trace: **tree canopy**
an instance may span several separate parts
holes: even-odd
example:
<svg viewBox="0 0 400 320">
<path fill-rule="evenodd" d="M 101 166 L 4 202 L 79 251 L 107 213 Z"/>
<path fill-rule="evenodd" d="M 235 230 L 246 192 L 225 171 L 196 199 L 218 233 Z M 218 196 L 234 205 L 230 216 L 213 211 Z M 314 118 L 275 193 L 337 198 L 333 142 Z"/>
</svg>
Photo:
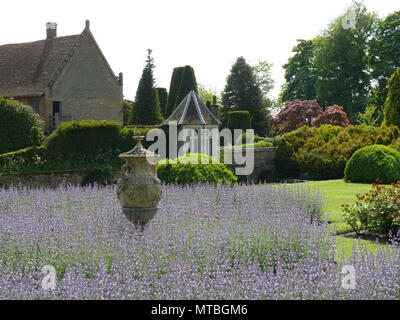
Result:
<svg viewBox="0 0 400 320">
<path fill-rule="evenodd" d="M 304 100 L 311 100 L 316 98 L 316 90 L 315 85 L 316 81 L 313 61 L 314 55 L 314 44 L 313 40 L 297 40 L 297 44 L 291 51 L 295 53 L 283 67 L 285 71 L 285 78 L 286 82 L 283 87 L 280 96 L 280 101 L 285 102 L 297 99 Z"/>
</svg>

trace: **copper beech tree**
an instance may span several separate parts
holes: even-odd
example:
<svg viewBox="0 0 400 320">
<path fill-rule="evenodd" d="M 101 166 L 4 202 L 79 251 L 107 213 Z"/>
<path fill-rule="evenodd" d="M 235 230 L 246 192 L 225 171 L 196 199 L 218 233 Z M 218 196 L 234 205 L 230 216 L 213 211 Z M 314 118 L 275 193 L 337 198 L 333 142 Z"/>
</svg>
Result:
<svg viewBox="0 0 400 320">
<path fill-rule="evenodd" d="M 347 115 L 344 111 L 343 107 L 336 105 L 331 106 L 324 111 L 316 100 L 294 100 L 286 103 L 284 109 L 280 111 L 278 115 L 271 120 L 271 123 L 277 133 L 282 134 L 292 131 L 303 126 L 315 126 L 317 127 L 323 124 L 328 124 L 346 127 L 350 125 Z"/>
</svg>

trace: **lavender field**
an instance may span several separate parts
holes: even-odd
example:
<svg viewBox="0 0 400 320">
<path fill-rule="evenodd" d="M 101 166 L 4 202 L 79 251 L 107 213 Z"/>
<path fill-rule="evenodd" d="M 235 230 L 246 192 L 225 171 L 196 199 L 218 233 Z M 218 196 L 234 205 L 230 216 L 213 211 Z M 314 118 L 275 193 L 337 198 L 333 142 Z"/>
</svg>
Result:
<svg viewBox="0 0 400 320">
<path fill-rule="evenodd" d="M 0 299 L 398 299 L 400 295 L 400 251 L 396 247 L 391 252 L 379 251 L 376 255 L 355 251 L 349 261 L 335 262 L 335 240 L 327 231 L 327 224 L 319 221 L 323 198 L 316 192 L 300 187 L 293 188 L 268 186 L 202 186 L 189 187 L 164 186 L 159 212 L 143 231 L 139 230 L 125 218 L 120 209 L 114 186 L 104 187 L 72 187 L 55 189 L 0 189 Z M 356 271 L 356 288 L 350 291 L 342 288 L 342 267 L 345 263 L 353 265 Z M 54 266 L 57 272 L 56 289 L 44 290 L 41 283 L 44 276 L 41 272 L 44 265 Z"/>
</svg>

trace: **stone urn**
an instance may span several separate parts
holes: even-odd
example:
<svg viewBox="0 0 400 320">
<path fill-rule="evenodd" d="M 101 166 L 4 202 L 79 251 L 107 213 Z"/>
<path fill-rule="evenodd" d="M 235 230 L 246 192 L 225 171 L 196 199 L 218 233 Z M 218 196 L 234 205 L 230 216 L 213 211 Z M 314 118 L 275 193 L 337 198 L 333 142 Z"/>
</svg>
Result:
<svg viewBox="0 0 400 320">
<path fill-rule="evenodd" d="M 157 206 L 162 197 L 161 182 L 156 176 L 155 160 L 158 155 L 145 149 L 141 143 L 144 138 L 143 136 L 136 136 L 133 138 L 137 144 L 133 149 L 118 156 L 126 161 L 122 167 L 118 184 L 117 195 L 122 207 L 122 210 L 126 217 L 136 225 L 143 226 L 149 222 L 154 216 L 158 210 Z"/>
</svg>

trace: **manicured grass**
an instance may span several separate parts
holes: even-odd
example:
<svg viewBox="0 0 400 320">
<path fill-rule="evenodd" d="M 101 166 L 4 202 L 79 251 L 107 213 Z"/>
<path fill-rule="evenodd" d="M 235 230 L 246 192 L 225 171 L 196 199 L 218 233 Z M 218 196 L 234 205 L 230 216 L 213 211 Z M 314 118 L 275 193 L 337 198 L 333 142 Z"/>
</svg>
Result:
<svg viewBox="0 0 400 320">
<path fill-rule="evenodd" d="M 324 212 L 326 215 L 328 220 L 331 224 L 330 227 L 332 232 L 336 234 L 342 234 L 353 230 L 343 221 L 341 205 L 355 203 L 357 194 L 365 193 L 371 189 L 371 184 L 347 183 L 343 180 L 330 180 L 328 181 L 319 181 L 306 183 L 312 188 L 316 188 L 321 192 L 324 197 Z M 336 237 L 337 251 L 337 257 L 338 261 L 343 256 L 348 258 L 351 254 L 354 246 L 359 249 L 364 246 L 366 247 L 369 252 L 373 252 L 375 253 L 378 246 L 386 246 L 373 241 L 356 239 L 338 236 Z"/>
<path fill-rule="evenodd" d="M 341 204 L 351 204 L 355 202 L 357 194 L 364 193 L 371 189 L 371 184 L 347 183 L 343 180 L 329 180 L 327 181 L 320 181 L 307 183 L 310 187 L 318 189 L 324 197 L 324 211 L 329 222 L 332 223 L 332 227 L 336 233 L 343 233 L 352 230 L 343 222 Z"/>
</svg>

